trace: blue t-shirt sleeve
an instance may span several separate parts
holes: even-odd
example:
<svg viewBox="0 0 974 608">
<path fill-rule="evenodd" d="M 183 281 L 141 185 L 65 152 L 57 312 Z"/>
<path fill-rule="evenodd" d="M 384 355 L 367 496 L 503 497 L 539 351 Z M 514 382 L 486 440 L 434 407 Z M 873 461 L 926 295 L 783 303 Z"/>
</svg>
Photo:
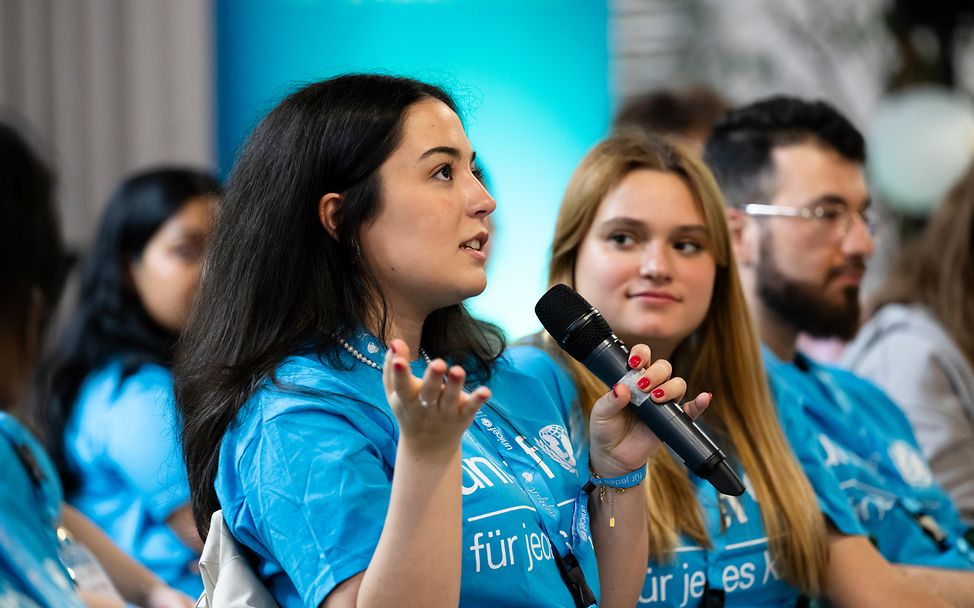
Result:
<svg viewBox="0 0 974 608">
<path fill-rule="evenodd" d="M 379 540 L 389 503 L 392 469 L 381 455 L 390 438 L 369 438 L 360 427 L 338 414 L 313 409 L 299 410 L 292 409 L 265 422 L 244 450 L 237 464 L 240 487 L 255 527 L 251 530 L 236 528 L 234 533 L 247 542 L 251 536 L 270 553 L 288 575 L 306 606 L 315 608 L 340 583 L 367 568 Z"/>
<path fill-rule="evenodd" d="M 817 497 L 821 511 L 840 533 L 846 535 L 865 535 L 865 531 L 853 511 L 845 493 L 841 488 L 838 480 L 826 464 L 823 449 L 809 428 L 811 423 L 805 419 L 801 396 L 772 379 L 772 385 L 781 425 L 792 449 L 812 487 Z"/>
<path fill-rule="evenodd" d="M 115 404 L 111 411 L 113 419 L 105 422 L 108 426 L 107 455 L 119 472 L 145 501 L 151 515 L 162 522 L 178 508 L 189 503 L 190 498 L 187 476 L 180 445 L 172 387 L 172 379 L 169 371 L 153 366 L 144 366 L 119 386 Z"/>
</svg>

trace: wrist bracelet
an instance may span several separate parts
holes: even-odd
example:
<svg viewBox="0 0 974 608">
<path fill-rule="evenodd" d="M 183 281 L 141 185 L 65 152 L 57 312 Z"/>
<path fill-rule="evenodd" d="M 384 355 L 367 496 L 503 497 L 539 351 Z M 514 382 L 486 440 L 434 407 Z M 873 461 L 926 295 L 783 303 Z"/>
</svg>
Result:
<svg viewBox="0 0 974 608">
<path fill-rule="evenodd" d="M 643 466 L 622 476 L 607 478 L 600 477 L 593 472 L 591 478 L 585 486 L 586 492 L 590 492 L 596 487 L 605 487 L 619 490 L 623 490 L 637 486 L 646 478 L 647 472 L 647 466 L 645 463 Z"/>
<path fill-rule="evenodd" d="M 644 480 L 647 474 L 647 464 L 622 476 L 607 478 L 600 477 L 593 472 L 590 479 L 582 489 L 588 494 L 597 487 L 599 488 L 599 501 L 604 503 L 607 489 L 614 490 L 609 496 L 609 527 L 615 527 L 614 504 L 614 494 L 619 493 L 623 493 L 627 490 L 637 486 Z"/>
</svg>

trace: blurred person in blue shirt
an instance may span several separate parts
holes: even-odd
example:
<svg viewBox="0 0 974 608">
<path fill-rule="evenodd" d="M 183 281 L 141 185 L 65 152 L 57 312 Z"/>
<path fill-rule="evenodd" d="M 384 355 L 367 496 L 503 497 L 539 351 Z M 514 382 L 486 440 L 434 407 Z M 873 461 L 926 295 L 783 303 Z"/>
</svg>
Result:
<svg viewBox="0 0 974 608">
<path fill-rule="evenodd" d="M 203 590 L 195 564 L 202 546 L 191 520 L 188 482 L 180 448 L 170 368 L 175 342 L 187 318 L 201 270 L 203 252 L 211 229 L 220 185 L 207 173 L 185 168 L 165 167 L 139 173 L 124 180 L 109 200 L 91 251 L 82 268 L 80 298 L 53 360 L 50 396 L 43 403 L 50 450 L 59 469 L 69 503 L 103 529 L 116 544 L 170 584 L 194 596 Z"/>
<path fill-rule="evenodd" d="M 829 104 L 775 96 L 729 112 L 716 125 L 707 143 L 704 157 L 724 191 L 733 243 L 752 312 L 764 345 L 765 365 L 777 398 L 797 391 L 824 460 L 837 477 L 863 527 L 883 555 L 955 605 L 974 605 L 974 556 L 964 537 L 967 530 L 946 493 L 936 484 L 922 456 L 912 430 L 902 411 L 872 384 L 849 373 L 815 363 L 796 349 L 799 331 L 815 337 L 851 338 L 859 324 L 859 285 L 873 247 L 869 209 L 871 202 L 864 174 L 865 146 L 861 133 Z"/>
</svg>

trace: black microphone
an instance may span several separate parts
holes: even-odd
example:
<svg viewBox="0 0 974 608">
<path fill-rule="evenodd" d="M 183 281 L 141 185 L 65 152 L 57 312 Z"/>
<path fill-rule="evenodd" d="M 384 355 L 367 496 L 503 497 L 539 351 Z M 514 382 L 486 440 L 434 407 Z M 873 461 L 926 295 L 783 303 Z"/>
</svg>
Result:
<svg viewBox="0 0 974 608">
<path fill-rule="evenodd" d="M 581 363 L 609 387 L 613 386 L 629 373 L 628 351 L 596 308 L 568 286 L 559 283 L 542 296 L 535 308 L 536 315 L 548 332 L 568 354 Z M 724 454 L 674 401 L 658 405 L 647 397 L 638 403 L 631 402 L 628 406 L 647 426 L 683 460 L 690 471 L 708 482 L 722 494 L 740 496 L 745 489 L 740 479 L 727 462 Z"/>
</svg>

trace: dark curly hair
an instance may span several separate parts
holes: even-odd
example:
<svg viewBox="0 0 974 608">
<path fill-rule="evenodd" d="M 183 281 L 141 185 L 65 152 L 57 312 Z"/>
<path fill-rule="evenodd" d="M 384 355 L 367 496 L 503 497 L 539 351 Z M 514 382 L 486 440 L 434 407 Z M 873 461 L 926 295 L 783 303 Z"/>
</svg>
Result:
<svg viewBox="0 0 974 608">
<path fill-rule="evenodd" d="M 704 154 L 704 161 L 714 173 L 729 205 L 735 206 L 750 202 L 762 202 L 771 196 L 770 181 L 774 170 L 771 153 L 775 147 L 811 142 L 829 147 L 847 160 L 864 163 L 866 158 L 864 138 L 857 128 L 831 105 L 821 100 L 810 101 L 788 96 L 773 96 L 728 112 L 718 121 L 707 141 Z"/>
</svg>

